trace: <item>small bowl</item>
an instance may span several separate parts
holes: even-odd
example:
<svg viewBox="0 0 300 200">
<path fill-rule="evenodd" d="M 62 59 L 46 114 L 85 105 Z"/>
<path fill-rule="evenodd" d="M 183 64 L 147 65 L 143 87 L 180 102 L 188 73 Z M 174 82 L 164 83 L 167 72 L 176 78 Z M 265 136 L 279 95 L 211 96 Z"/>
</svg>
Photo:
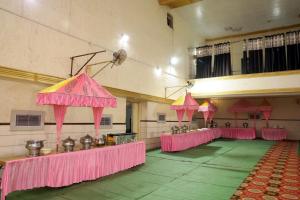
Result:
<svg viewBox="0 0 300 200">
<path fill-rule="evenodd" d="M 44 155 L 47 155 L 51 153 L 52 151 L 52 149 L 50 148 L 43 148 L 39 151 Z"/>
</svg>

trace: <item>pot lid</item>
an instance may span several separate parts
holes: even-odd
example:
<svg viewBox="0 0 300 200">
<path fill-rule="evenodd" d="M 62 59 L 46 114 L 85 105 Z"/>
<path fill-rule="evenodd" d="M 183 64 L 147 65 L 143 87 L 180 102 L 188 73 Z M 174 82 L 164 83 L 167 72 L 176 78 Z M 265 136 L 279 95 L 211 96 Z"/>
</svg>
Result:
<svg viewBox="0 0 300 200">
<path fill-rule="evenodd" d="M 72 142 L 70 143 L 75 143 L 75 140 L 71 138 L 70 137 L 70 136 L 64 140 L 63 139 L 63 143 Z"/>
<path fill-rule="evenodd" d="M 86 135 L 85 136 L 80 138 L 80 140 L 91 140 L 92 142 L 93 138 L 93 137 L 88 134 Z"/>
</svg>

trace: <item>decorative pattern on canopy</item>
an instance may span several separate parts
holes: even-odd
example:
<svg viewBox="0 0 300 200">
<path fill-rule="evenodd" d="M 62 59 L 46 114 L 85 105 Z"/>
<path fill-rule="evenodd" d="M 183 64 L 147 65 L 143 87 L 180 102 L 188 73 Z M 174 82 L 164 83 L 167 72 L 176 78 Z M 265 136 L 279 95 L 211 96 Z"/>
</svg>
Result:
<svg viewBox="0 0 300 200">
<path fill-rule="evenodd" d="M 36 100 L 37 104 L 46 105 L 53 105 L 57 131 L 57 136 L 56 140 L 57 146 L 60 142 L 61 130 L 67 106 L 88 107 L 93 107 L 93 112 L 95 125 L 95 129 L 96 137 L 98 137 L 99 133 L 98 131 L 103 109 L 105 107 L 116 107 L 117 103 L 116 98 L 112 95 L 104 88 L 93 79 L 89 77 L 86 73 L 82 73 L 77 75 L 58 83 L 39 92 Z"/>
<path fill-rule="evenodd" d="M 187 94 L 180 97 L 171 105 L 170 109 L 175 110 L 176 110 L 179 123 L 179 126 L 181 126 L 182 121 L 184 114 L 185 110 L 187 115 L 187 116 L 190 123 L 191 123 L 193 114 L 195 110 L 198 110 L 199 105 L 196 100 L 192 98 L 191 93 L 187 93 Z"/>
<path fill-rule="evenodd" d="M 272 111 L 272 107 L 270 103 L 265 99 L 264 99 L 261 104 L 260 103 L 259 109 L 263 114 L 266 121 L 266 125 L 268 128 L 269 124 L 268 121 L 270 118 Z"/>
<path fill-rule="evenodd" d="M 206 125 L 207 120 L 212 120 L 214 116 L 214 115 L 217 110 L 216 106 L 211 102 L 213 101 L 205 100 L 199 107 L 198 111 L 204 112 L 203 113 L 205 124 Z"/>
<path fill-rule="evenodd" d="M 82 73 L 77 75 L 44 89 L 38 93 L 37 98 L 37 104 L 52 105 L 76 106 L 81 107 L 116 107 L 116 98 L 100 85 L 93 79 L 89 77 L 86 73 Z"/>
<path fill-rule="evenodd" d="M 238 113 L 255 113 L 259 112 L 259 107 L 253 104 L 245 99 L 241 99 L 236 102 L 228 109 L 230 113 L 231 112 L 234 113 L 235 117 L 235 125 L 237 128 L 237 117 Z M 256 125 L 256 123 L 254 119 L 254 128 Z"/>
<path fill-rule="evenodd" d="M 254 113 L 260 110 L 259 109 L 259 108 L 247 100 L 245 99 L 241 99 L 239 100 L 232 105 L 229 109 L 230 112 L 237 113 L 244 113 L 242 112 L 252 113 L 250 112 Z"/>
</svg>

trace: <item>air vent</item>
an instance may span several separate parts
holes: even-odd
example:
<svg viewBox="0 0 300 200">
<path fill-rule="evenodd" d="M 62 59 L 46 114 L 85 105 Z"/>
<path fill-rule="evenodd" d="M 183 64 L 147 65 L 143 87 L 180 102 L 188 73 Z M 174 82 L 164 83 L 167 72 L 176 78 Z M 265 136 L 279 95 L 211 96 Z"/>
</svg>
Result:
<svg viewBox="0 0 300 200">
<path fill-rule="evenodd" d="M 166 114 L 164 113 L 158 113 L 158 120 L 156 120 L 160 123 L 165 123 L 166 121 Z"/>
<path fill-rule="evenodd" d="M 101 121 L 100 126 L 101 124 L 100 128 L 105 129 L 111 129 L 112 127 L 112 115 L 103 115 Z"/>
<path fill-rule="evenodd" d="M 169 13 L 167 13 L 167 25 L 172 29 L 174 29 L 173 22 L 173 16 Z"/>
<path fill-rule="evenodd" d="M 227 31 L 238 32 L 242 30 L 244 28 L 242 27 L 237 27 L 227 26 L 229 27 L 224 27 L 224 30 Z"/>
<path fill-rule="evenodd" d="M 39 130 L 43 129 L 44 125 L 44 112 L 40 111 L 31 111 L 17 110 L 13 110 L 11 113 L 11 120 L 10 124 L 11 130 Z"/>
<path fill-rule="evenodd" d="M 41 115 L 16 115 L 16 126 L 40 126 L 41 124 Z"/>
</svg>

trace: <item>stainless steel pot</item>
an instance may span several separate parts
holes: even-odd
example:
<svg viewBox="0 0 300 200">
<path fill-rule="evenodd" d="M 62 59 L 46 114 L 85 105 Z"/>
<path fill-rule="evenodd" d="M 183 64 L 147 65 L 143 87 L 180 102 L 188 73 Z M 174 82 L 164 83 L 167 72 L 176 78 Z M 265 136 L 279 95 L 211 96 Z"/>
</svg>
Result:
<svg viewBox="0 0 300 200">
<path fill-rule="evenodd" d="M 96 138 L 94 140 L 94 145 L 97 146 L 101 146 L 105 145 L 106 138 L 107 137 L 103 135 L 102 137 Z"/>
<path fill-rule="evenodd" d="M 28 156 L 33 157 L 39 156 L 40 155 L 40 151 L 44 146 L 44 140 L 28 140 L 26 143 L 26 149 L 28 149 L 29 153 L 28 151 Z"/>
<path fill-rule="evenodd" d="M 180 130 L 178 126 L 172 126 L 171 128 L 172 134 L 176 134 L 179 133 Z"/>
<path fill-rule="evenodd" d="M 91 138 L 91 136 L 87 134 L 86 136 L 80 138 L 80 142 L 82 145 L 82 149 L 86 150 L 91 148 L 94 140 L 92 136 Z"/>
<path fill-rule="evenodd" d="M 64 147 L 64 151 L 66 152 L 70 152 L 74 151 L 75 144 L 75 140 L 69 137 L 67 138 L 64 140 L 63 141 L 63 142 L 62 146 Z"/>
<path fill-rule="evenodd" d="M 186 133 L 188 129 L 188 126 L 187 125 L 183 125 L 181 128 L 181 133 Z"/>
</svg>

